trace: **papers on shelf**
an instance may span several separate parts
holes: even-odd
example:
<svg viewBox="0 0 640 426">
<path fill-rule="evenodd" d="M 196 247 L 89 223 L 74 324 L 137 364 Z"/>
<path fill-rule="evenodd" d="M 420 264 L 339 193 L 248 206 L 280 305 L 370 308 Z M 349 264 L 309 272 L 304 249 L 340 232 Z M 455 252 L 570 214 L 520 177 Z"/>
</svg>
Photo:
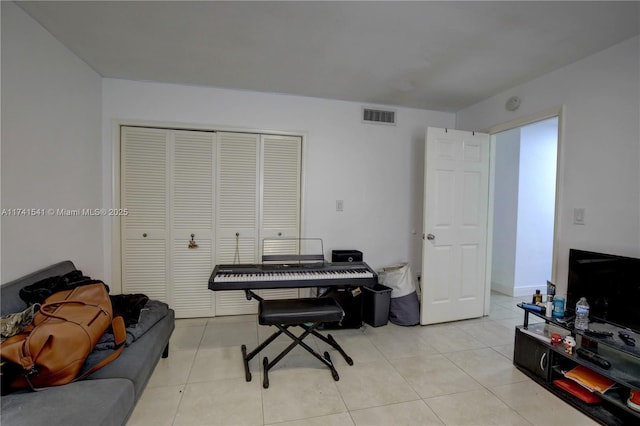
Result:
<svg viewBox="0 0 640 426">
<path fill-rule="evenodd" d="M 600 393 L 604 393 L 617 383 L 616 382 L 591 370 L 584 366 L 578 366 L 565 373 L 565 377 L 574 381 L 591 391 L 596 391 Z"/>
</svg>

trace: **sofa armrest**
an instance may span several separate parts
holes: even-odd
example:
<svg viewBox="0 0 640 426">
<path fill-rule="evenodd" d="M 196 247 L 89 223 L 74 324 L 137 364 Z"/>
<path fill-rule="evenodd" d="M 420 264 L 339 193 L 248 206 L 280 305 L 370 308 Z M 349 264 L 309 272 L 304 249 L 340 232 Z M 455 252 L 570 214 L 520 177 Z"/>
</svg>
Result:
<svg viewBox="0 0 640 426">
<path fill-rule="evenodd" d="M 69 259 L 49 266 L 0 286 L 0 315 L 6 315 L 12 313 L 20 312 L 27 307 L 26 303 L 20 298 L 19 293 L 22 288 L 32 284 L 43 279 L 54 276 L 61 276 L 76 269 L 75 265 Z"/>
</svg>

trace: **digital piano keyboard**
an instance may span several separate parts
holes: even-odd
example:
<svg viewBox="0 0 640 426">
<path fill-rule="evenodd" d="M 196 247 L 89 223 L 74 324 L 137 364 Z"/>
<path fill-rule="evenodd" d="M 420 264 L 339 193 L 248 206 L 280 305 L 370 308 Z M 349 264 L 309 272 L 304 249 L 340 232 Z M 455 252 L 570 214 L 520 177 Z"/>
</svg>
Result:
<svg viewBox="0 0 640 426">
<path fill-rule="evenodd" d="M 281 264 L 247 264 L 217 265 L 213 271 L 209 280 L 209 289 L 214 291 L 225 290 L 240 290 L 305 287 L 354 286 L 374 286 L 377 282 L 377 275 L 365 262 L 345 262 L 343 263 Z"/>
</svg>

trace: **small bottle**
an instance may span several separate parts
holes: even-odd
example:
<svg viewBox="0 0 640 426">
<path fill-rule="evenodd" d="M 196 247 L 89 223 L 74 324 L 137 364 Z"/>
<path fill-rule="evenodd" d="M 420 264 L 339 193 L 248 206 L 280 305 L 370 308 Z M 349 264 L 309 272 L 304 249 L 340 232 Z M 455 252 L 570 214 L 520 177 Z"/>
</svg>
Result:
<svg viewBox="0 0 640 426">
<path fill-rule="evenodd" d="M 565 298 L 562 296 L 555 296 L 553 300 L 553 317 L 556 318 L 560 318 L 564 317 L 564 310 Z"/>
<path fill-rule="evenodd" d="M 545 316 L 548 317 L 552 317 L 553 311 L 553 296 L 551 295 L 547 295 L 546 305 Z"/>
<path fill-rule="evenodd" d="M 537 304 L 542 302 L 542 296 L 539 289 L 537 289 L 535 294 L 533 297 L 533 304 Z"/>
<path fill-rule="evenodd" d="M 576 309 L 575 328 L 579 330 L 587 330 L 589 326 L 589 305 L 585 297 L 581 297 L 579 301 L 578 301 L 576 305 Z"/>
</svg>

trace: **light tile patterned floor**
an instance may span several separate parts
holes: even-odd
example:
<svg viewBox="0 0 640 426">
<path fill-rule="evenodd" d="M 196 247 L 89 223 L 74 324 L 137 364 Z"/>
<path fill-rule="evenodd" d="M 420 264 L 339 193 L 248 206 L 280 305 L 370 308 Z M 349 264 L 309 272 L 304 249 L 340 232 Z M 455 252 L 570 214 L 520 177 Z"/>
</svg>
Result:
<svg viewBox="0 0 640 426">
<path fill-rule="evenodd" d="M 514 326 L 522 323 L 523 312 L 515 306 L 520 300 L 492 293 L 490 316 L 483 318 L 430 326 L 401 327 L 391 324 L 377 328 L 366 326 L 358 330 L 331 330 L 332 334 L 355 361 L 350 367 L 334 349 L 315 338 L 304 340 L 322 351 L 328 349 L 340 375 L 340 381 L 334 381 L 328 369 L 309 354 L 297 347 L 269 373 L 270 388 L 262 389 L 261 363 L 256 356 L 250 365 L 254 380 L 246 383 L 241 359 L 240 344 L 246 344 L 250 349 L 272 332 L 272 328 L 259 326 L 255 315 L 197 319 L 177 320 L 168 358 L 160 361 L 129 422 L 129 426 L 184 425 L 202 426 L 213 425 L 552 425 L 590 425 L 595 423 L 539 386 L 512 365 Z M 271 358 L 290 342 L 282 336 L 264 351 Z"/>
</svg>

